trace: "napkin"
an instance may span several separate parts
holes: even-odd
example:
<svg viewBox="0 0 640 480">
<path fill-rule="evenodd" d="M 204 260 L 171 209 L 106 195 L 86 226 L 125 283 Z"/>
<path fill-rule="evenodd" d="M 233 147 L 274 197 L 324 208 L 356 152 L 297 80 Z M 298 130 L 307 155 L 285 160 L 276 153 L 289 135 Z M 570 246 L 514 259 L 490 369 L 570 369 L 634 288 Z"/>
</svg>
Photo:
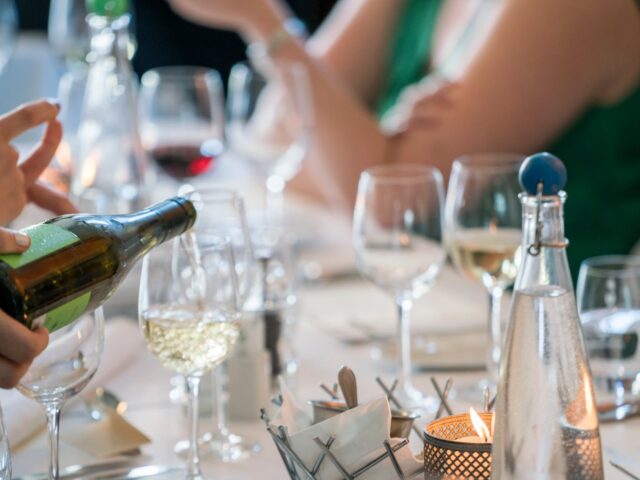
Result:
<svg viewBox="0 0 640 480">
<path fill-rule="evenodd" d="M 392 446 L 402 441 L 401 439 L 389 439 L 391 416 L 389 404 L 385 397 L 364 404 L 311 426 L 306 426 L 307 417 L 303 416 L 297 404 L 291 404 L 292 396 L 285 391 L 280 415 L 271 422 L 272 426 L 286 426 L 289 434 L 289 444 L 306 466 L 311 470 L 322 451 L 313 439 L 317 437 L 326 443 L 332 435 L 335 439 L 330 450 L 350 474 L 385 452 L 383 442 L 388 439 Z M 421 465 L 414 457 L 408 445 L 394 453 L 406 477 L 421 469 Z M 371 469 L 362 476 L 363 480 L 389 480 L 397 477 L 391 461 L 387 459 Z M 339 480 L 344 477 L 331 461 L 326 457 L 316 476 L 320 480 Z M 304 474 L 299 472 L 302 479 Z"/>
<path fill-rule="evenodd" d="M 99 368 L 95 375 L 83 392 L 89 392 L 96 388 L 109 382 L 128 366 L 142 350 L 143 341 L 138 330 L 137 323 L 128 317 L 114 317 L 105 323 L 105 345 Z M 45 417 L 43 409 L 36 401 L 27 398 L 15 390 L 0 390 L 0 401 L 3 410 L 5 426 L 11 447 L 15 448 L 35 434 L 45 425 Z M 79 401 L 79 397 L 74 397 L 67 402 L 68 404 Z"/>
</svg>

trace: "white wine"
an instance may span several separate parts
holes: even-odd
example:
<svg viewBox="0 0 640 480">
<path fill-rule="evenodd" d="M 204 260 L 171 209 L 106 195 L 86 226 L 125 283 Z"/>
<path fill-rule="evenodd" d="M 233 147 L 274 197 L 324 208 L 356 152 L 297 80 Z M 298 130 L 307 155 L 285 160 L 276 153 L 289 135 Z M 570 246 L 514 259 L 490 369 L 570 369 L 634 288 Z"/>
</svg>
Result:
<svg viewBox="0 0 640 480">
<path fill-rule="evenodd" d="M 212 369 L 226 359 L 229 354 L 239 335 L 239 325 L 235 322 L 231 322 L 219 317 L 219 313 L 181 307 L 173 309 L 167 308 L 152 308 L 142 313 L 143 323 L 143 333 L 149 349 L 160 361 L 166 368 L 186 376 L 200 375 Z"/>
<path fill-rule="evenodd" d="M 521 239 L 522 235 L 521 230 L 507 228 L 493 230 L 475 228 L 458 231 L 448 243 L 448 248 L 457 269 L 474 281 L 480 281 L 488 288 L 496 286 L 503 288 L 510 286 L 514 282 L 520 262 Z"/>
</svg>

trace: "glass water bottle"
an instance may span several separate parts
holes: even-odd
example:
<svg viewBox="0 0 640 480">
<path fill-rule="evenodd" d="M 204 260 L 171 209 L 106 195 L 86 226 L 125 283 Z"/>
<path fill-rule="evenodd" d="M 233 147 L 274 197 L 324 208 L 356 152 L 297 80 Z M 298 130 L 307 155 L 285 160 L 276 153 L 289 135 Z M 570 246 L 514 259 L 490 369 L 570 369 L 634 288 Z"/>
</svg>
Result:
<svg viewBox="0 0 640 480">
<path fill-rule="evenodd" d="M 530 156 L 522 166 L 520 177 L 526 192 L 521 194 L 523 209 L 523 262 L 516 280 L 505 347 L 500 370 L 493 451 L 492 478 L 503 480 L 602 480 L 603 476 L 599 429 L 590 370 L 585 350 L 566 253 L 567 242 L 564 236 L 563 206 L 567 196 L 561 189 L 566 179 L 562 162 L 548 154 Z"/>
<path fill-rule="evenodd" d="M 145 176 L 148 164 L 140 140 L 137 121 L 136 94 L 128 52 L 131 45 L 129 34 L 130 17 L 127 0 L 87 0 L 87 20 L 91 34 L 91 49 L 88 58 L 90 64 L 81 118 L 78 130 L 72 184 L 72 192 L 81 210 L 104 214 L 127 213 L 138 210 L 145 204 Z"/>
</svg>

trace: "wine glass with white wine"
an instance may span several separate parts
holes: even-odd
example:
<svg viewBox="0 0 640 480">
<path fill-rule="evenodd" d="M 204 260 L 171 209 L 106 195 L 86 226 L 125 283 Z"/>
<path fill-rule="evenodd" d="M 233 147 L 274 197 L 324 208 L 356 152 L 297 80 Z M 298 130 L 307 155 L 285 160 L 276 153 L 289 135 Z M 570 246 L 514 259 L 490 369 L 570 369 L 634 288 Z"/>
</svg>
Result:
<svg viewBox="0 0 640 480">
<path fill-rule="evenodd" d="M 517 195 L 520 191 L 518 172 L 524 156 L 516 154 L 489 153 L 469 155 L 456 159 L 453 164 L 445 208 L 445 243 L 457 270 L 466 277 L 483 285 L 489 293 L 488 348 L 486 360 L 487 378 L 482 381 L 479 387 L 496 387 L 502 344 L 501 311 L 501 300 L 504 290 L 513 284 L 519 267 L 522 232 L 521 205 Z"/>
<path fill-rule="evenodd" d="M 238 193 L 232 190 L 220 188 L 201 188 L 194 190 L 190 185 L 184 185 L 178 192 L 193 203 L 199 215 L 192 229 L 196 243 L 200 236 L 218 235 L 229 240 L 234 259 L 236 276 L 238 280 L 238 299 L 241 310 L 246 305 L 256 274 L 253 250 L 246 214 L 244 201 Z M 252 439 L 237 434 L 231 431 L 227 423 L 227 403 L 228 394 L 226 387 L 228 383 L 226 361 L 213 370 L 215 418 L 214 429 L 203 434 L 200 440 L 200 450 L 203 457 L 211 455 L 225 462 L 233 462 L 242 460 L 260 450 L 260 444 Z M 179 441 L 173 450 L 181 456 L 189 451 L 189 441 Z"/>
<path fill-rule="evenodd" d="M 148 348 L 167 369 L 185 376 L 187 382 L 189 398 L 190 450 L 187 480 L 200 480 L 204 479 L 200 466 L 198 434 L 198 409 L 199 389 L 201 377 L 226 359 L 239 336 L 237 282 L 232 252 L 228 239 L 217 236 L 198 235 L 197 243 L 192 235 L 187 234 L 173 242 L 155 249 L 144 260 L 140 285 L 139 312 L 140 327 Z"/>
<path fill-rule="evenodd" d="M 55 480 L 59 479 L 59 457 L 58 453 L 60 413 L 65 402 L 84 388 L 94 375 L 98 367 L 104 344 L 104 323 L 102 307 L 92 312 L 86 313 L 69 325 L 51 333 L 48 346 L 34 361 L 17 387 L 22 394 L 37 401 L 44 407 L 47 419 L 50 450 L 48 479 Z M 80 297 L 70 302 L 71 307 L 81 305 L 84 298 Z M 58 309 L 58 314 L 64 315 L 64 308 L 70 308 L 64 305 Z"/>
<path fill-rule="evenodd" d="M 371 168 L 363 172 L 360 177 L 353 222 L 353 242 L 356 253 L 358 270 L 366 277 L 393 297 L 397 307 L 399 320 L 398 377 L 398 387 L 395 393 L 405 408 L 428 410 L 435 406 L 435 398 L 427 397 L 413 387 L 411 380 L 410 315 L 414 300 L 429 290 L 442 268 L 446 255 L 441 243 L 442 233 L 442 210 L 444 193 L 441 173 L 433 167 L 418 165 L 389 164 Z"/>
</svg>

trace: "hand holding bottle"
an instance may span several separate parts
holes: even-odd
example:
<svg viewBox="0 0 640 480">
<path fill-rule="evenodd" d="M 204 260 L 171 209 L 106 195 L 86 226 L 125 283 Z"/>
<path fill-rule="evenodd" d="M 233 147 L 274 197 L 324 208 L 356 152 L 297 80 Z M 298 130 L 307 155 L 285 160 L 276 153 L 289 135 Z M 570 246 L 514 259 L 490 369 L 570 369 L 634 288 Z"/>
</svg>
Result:
<svg viewBox="0 0 640 480">
<path fill-rule="evenodd" d="M 14 219 L 29 201 L 56 214 L 70 213 L 75 211 L 73 204 L 62 194 L 49 187 L 38 179 L 53 157 L 62 136 L 62 128 L 56 117 L 60 109 L 57 103 L 41 100 L 23 105 L 0 117 L 0 224 L 4 224 Z M 10 142 L 24 132 L 45 123 L 46 129 L 40 142 L 24 161 L 20 162 L 19 154 Z M 0 247 L 5 245 L 4 241 L 0 243 Z"/>
<path fill-rule="evenodd" d="M 27 371 L 32 362 L 48 345 L 49 335 L 44 326 L 32 331 L 0 310 L 0 388 L 13 388 Z"/>
</svg>

